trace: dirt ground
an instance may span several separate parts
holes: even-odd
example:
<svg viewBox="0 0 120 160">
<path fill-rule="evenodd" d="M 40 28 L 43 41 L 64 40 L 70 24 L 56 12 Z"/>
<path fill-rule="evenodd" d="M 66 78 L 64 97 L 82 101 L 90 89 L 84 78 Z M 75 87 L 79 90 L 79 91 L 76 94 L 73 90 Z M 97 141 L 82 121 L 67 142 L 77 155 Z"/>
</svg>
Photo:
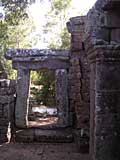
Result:
<svg viewBox="0 0 120 160">
<path fill-rule="evenodd" d="M 58 118 L 56 117 L 48 116 L 50 117 L 40 118 L 37 117 L 35 121 L 29 121 L 29 127 L 37 127 L 49 125 L 53 125 L 57 124 Z"/>
<path fill-rule="evenodd" d="M 42 144 L 44 143 L 40 144 L 36 143 L 31 144 L 15 143 L 8 143 L 0 145 L 0 160 L 89 160 L 89 155 L 83 154 L 78 153 L 78 152 L 74 143 L 68 143 L 70 144 L 65 143 L 57 144 Z"/>
</svg>

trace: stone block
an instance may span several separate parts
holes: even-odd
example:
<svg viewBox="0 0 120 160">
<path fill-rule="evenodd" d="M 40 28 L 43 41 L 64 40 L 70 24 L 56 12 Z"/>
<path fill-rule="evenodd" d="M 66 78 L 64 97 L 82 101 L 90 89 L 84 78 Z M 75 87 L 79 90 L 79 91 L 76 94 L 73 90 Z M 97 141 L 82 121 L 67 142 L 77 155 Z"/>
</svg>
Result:
<svg viewBox="0 0 120 160">
<path fill-rule="evenodd" d="M 9 87 L 10 83 L 10 80 L 1 79 L 0 82 L 0 87 L 2 88 Z"/>
<path fill-rule="evenodd" d="M 108 114 L 112 113 L 110 114 L 116 113 L 114 114 L 119 113 L 120 113 L 120 106 L 119 108 L 120 102 L 120 93 L 116 91 L 117 92 L 111 92 L 107 91 L 109 92 L 106 91 L 105 93 L 101 92 L 98 92 L 96 96 L 96 101 L 97 99 L 96 106 L 97 104 L 96 109 L 96 113 L 100 115 L 102 114 L 106 114 L 110 113 Z"/>
<path fill-rule="evenodd" d="M 80 79 L 82 75 L 81 76 L 81 72 L 78 72 L 76 76 L 76 78 Z"/>
<path fill-rule="evenodd" d="M 18 130 L 16 133 L 15 140 L 16 142 L 20 142 L 29 143 L 27 142 L 31 143 L 29 142 L 34 142 L 34 137 L 35 139 L 34 135 L 35 137 L 35 133 L 34 129 L 27 129 L 25 130 Z"/>
<path fill-rule="evenodd" d="M 112 29 L 111 34 L 111 43 L 115 43 L 113 42 L 117 43 L 120 43 L 120 29 Z"/>
<path fill-rule="evenodd" d="M 73 136 L 71 131 L 64 129 L 64 131 L 59 129 L 60 130 L 54 130 L 56 129 L 52 130 L 45 130 L 35 129 L 34 136 L 34 140 L 37 142 L 50 142 L 59 143 L 68 142 L 68 143 L 73 141 Z"/>
<path fill-rule="evenodd" d="M 96 38 L 99 39 L 103 40 L 107 42 L 111 41 L 110 40 L 110 29 L 104 27 L 99 29 L 96 31 Z"/>
<path fill-rule="evenodd" d="M 112 160 L 116 159 L 116 160 L 120 159 L 119 151 L 120 145 L 120 143 L 118 143 L 116 135 L 112 135 L 110 134 L 103 137 L 104 136 L 97 136 L 95 139 L 95 158 L 99 160 L 105 160 L 107 159 Z"/>
<path fill-rule="evenodd" d="M 7 95 L 5 96 L 0 96 L 0 104 L 9 104 L 10 102 L 14 102 L 14 95 L 9 96 Z"/>
<path fill-rule="evenodd" d="M 111 11 L 107 12 L 106 17 L 106 21 L 105 19 L 106 23 L 105 25 L 112 28 L 116 28 L 120 27 L 120 23 L 119 19 L 120 15 L 120 10 L 118 10 L 114 11 L 115 12 Z"/>
<path fill-rule="evenodd" d="M 84 30 L 84 24 L 86 17 L 84 16 L 77 16 L 79 17 L 74 17 L 70 19 L 70 20 L 67 24 L 68 31 L 71 33 L 78 33 Z"/>
<path fill-rule="evenodd" d="M 81 153 L 89 153 L 89 139 L 88 134 L 90 133 L 86 133 L 87 131 L 82 130 L 84 129 L 78 129 L 80 130 L 75 130 L 75 142 L 77 146 L 78 151 Z"/>
<path fill-rule="evenodd" d="M 119 77 L 120 73 L 120 67 L 119 63 L 111 62 L 110 63 L 106 63 L 105 65 L 105 63 L 97 65 L 97 84 L 99 84 L 95 87 L 99 90 L 103 90 L 105 91 L 109 90 L 113 91 L 111 90 L 116 90 L 120 89 L 120 75 Z"/>
</svg>

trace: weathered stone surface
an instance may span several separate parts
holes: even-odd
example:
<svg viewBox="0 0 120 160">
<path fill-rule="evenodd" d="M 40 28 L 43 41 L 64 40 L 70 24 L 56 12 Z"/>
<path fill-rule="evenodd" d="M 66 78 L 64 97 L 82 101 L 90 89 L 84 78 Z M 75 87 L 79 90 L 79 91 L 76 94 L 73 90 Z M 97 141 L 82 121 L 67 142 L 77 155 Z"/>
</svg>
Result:
<svg viewBox="0 0 120 160">
<path fill-rule="evenodd" d="M 89 123 L 89 120 L 86 122 L 84 113 L 85 110 L 87 115 L 87 112 L 89 116 L 89 92 L 87 92 L 89 89 L 89 68 L 87 60 L 87 56 L 84 51 L 83 34 L 84 36 L 84 28 L 86 17 L 82 16 L 84 17 L 75 17 L 71 18 L 67 25 L 68 29 L 71 34 L 71 49 L 70 66 L 70 70 L 69 74 L 70 74 L 69 78 L 70 82 L 70 89 L 69 93 L 70 101 L 70 107 L 75 111 L 76 117 L 77 123 L 76 121 L 77 128 L 82 128 L 86 127 L 90 128 L 89 127 L 85 125 L 88 123 Z M 84 104 L 88 101 L 87 105 Z M 82 106 L 85 109 L 81 109 Z M 84 121 L 86 123 L 84 125 Z M 88 79 L 88 81 L 85 80 Z M 88 84 L 87 86 L 85 85 Z"/>
<path fill-rule="evenodd" d="M 31 49 L 10 49 L 6 52 L 5 56 L 7 59 L 11 59 L 18 58 L 19 61 L 19 57 L 21 61 L 22 57 L 24 61 L 24 59 L 26 60 L 31 60 L 29 61 L 37 60 L 38 62 L 37 57 L 39 60 L 40 56 L 42 60 L 42 57 L 44 61 L 44 58 L 51 57 L 52 55 L 53 59 L 55 57 L 68 57 L 69 55 L 69 51 L 67 50 L 47 50 Z"/>
<path fill-rule="evenodd" d="M 85 48 L 87 52 L 90 64 L 90 71 L 91 69 L 90 78 L 90 149 L 91 159 L 96 160 L 104 160 L 108 159 L 112 160 L 116 159 L 116 160 L 120 159 L 119 152 L 119 135 L 120 131 L 119 122 L 120 117 L 118 116 L 120 111 L 118 106 L 119 106 L 120 87 L 119 83 L 120 79 L 119 73 L 120 67 L 119 62 L 120 64 L 120 53 L 119 44 L 120 40 L 119 31 L 119 24 L 120 10 L 119 12 L 120 0 L 98 0 L 93 8 L 88 12 L 86 20 L 85 29 L 86 33 L 84 37 L 85 41 Z"/>
<path fill-rule="evenodd" d="M 57 93 L 60 91 L 60 93 L 58 97 L 61 99 L 59 103 L 57 103 L 58 107 L 58 115 L 59 120 L 58 122 L 62 127 L 68 125 L 68 93 L 67 89 L 68 85 L 66 71 L 67 70 L 64 70 L 69 68 L 69 51 L 67 50 L 49 50 L 29 49 L 10 49 L 6 52 L 5 56 L 7 59 L 11 59 L 13 64 L 13 68 L 18 70 L 17 89 L 17 97 L 15 115 L 16 123 L 17 127 L 25 128 L 28 124 L 28 115 L 29 93 L 30 74 L 30 70 L 33 70 L 44 69 L 44 68 L 57 70 L 56 73 L 57 73 L 59 68 L 61 73 L 59 79 L 57 76 L 56 79 L 56 87 L 60 85 L 62 85 L 63 92 L 65 92 L 63 96 L 59 86 L 57 89 Z M 63 97 L 66 96 L 66 98 Z M 63 115 L 65 116 L 60 116 Z"/>
<path fill-rule="evenodd" d="M 58 125 L 63 126 L 68 126 L 69 124 L 69 113 L 68 98 L 68 75 L 67 70 L 63 69 L 58 69 L 60 70 L 56 70 L 56 76 L 55 74 L 56 78 L 56 103 L 58 115 Z"/>
<path fill-rule="evenodd" d="M 120 37 L 119 39 L 120 35 L 120 28 L 118 29 L 113 29 L 111 32 L 111 42 L 120 43 Z"/>
<path fill-rule="evenodd" d="M 15 114 L 14 113 L 14 105 L 15 99 L 14 97 L 16 85 L 15 87 L 15 81 L 6 80 L 1 79 L 0 82 L 0 143 L 7 142 L 9 141 L 9 136 L 7 135 L 10 135 L 12 130 L 12 127 L 10 130 L 10 128 L 14 122 L 14 120 L 11 121 L 11 115 Z"/>
<path fill-rule="evenodd" d="M 100 47 L 96 48 L 98 50 L 92 53 L 91 51 L 92 57 L 92 62 L 90 59 L 91 65 L 91 113 L 90 111 L 91 119 L 91 142 L 90 149 L 92 153 L 93 157 L 93 159 L 103 160 L 104 159 L 108 159 L 113 160 L 116 156 L 116 159 L 119 159 L 118 152 L 119 144 L 118 146 L 117 141 L 119 141 L 119 116 L 118 116 L 120 111 L 118 105 L 119 107 L 119 100 L 118 100 L 120 95 L 119 88 L 120 88 L 119 83 L 120 80 L 119 73 L 120 68 L 119 63 L 120 59 L 119 58 L 119 51 L 114 49 L 116 48 L 114 47 L 107 47 L 106 45 L 106 49 L 101 46 L 101 52 L 99 49 Z M 113 149 L 116 147 L 116 150 Z"/>
<path fill-rule="evenodd" d="M 68 31 L 71 33 L 77 32 L 75 33 L 80 32 L 83 34 L 82 30 L 83 32 L 84 30 L 85 18 L 87 17 L 84 16 L 80 16 L 76 17 L 70 18 L 70 20 L 67 24 Z"/>
<path fill-rule="evenodd" d="M 30 71 L 25 69 L 20 69 L 18 70 L 17 85 L 17 98 L 16 105 L 15 114 L 15 118 L 16 126 L 19 127 L 23 128 L 27 127 L 28 123 L 28 113 L 29 97 L 29 91 L 30 75 Z"/>
<path fill-rule="evenodd" d="M 7 59 L 11 59 L 13 62 L 13 68 L 15 69 L 19 69 L 21 67 L 28 69 L 39 69 L 43 68 L 54 69 L 59 69 L 68 68 L 69 66 L 69 50 L 48 50 L 30 49 L 10 49 L 6 52 L 5 56 Z"/>
<path fill-rule="evenodd" d="M 74 17 L 70 19 L 70 20 L 67 24 L 68 31 L 71 33 L 71 41 L 72 39 L 71 44 L 71 51 L 75 51 L 79 52 L 79 50 L 83 50 L 84 48 L 83 42 L 84 28 L 85 21 L 86 17 L 84 16 L 77 16 L 79 17 Z"/>
<path fill-rule="evenodd" d="M 7 79 L 7 73 L 5 71 L 1 71 L 0 74 L 0 79 Z"/>
<path fill-rule="evenodd" d="M 28 54 L 28 57 L 21 57 L 23 56 L 19 57 L 14 57 L 13 60 L 15 61 L 22 62 L 26 61 L 24 62 L 31 62 L 29 61 L 36 62 L 42 62 L 50 59 L 51 60 L 56 60 L 54 59 L 63 60 L 64 61 L 69 60 L 69 56 L 65 55 L 42 55 L 41 57 L 41 55 L 37 57 L 38 56 L 29 56 Z"/>
<path fill-rule="evenodd" d="M 70 108 L 73 114 L 74 119 L 73 124 L 77 128 L 75 136 L 77 147 L 81 153 L 89 150 L 89 125 L 89 112 L 90 102 L 89 85 L 90 81 L 89 83 L 90 78 L 89 75 L 90 74 L 89 67 L 87 59 L 87 56 L 84 50 L 84 42 L 83 44 L 84 38 L 84 28 L 86 17 L 82 16 L 84 17 L 74 17 L 69 20 L 71 21 L 67 23 L 68 30 L 71 34 L 71 46 L 70 63 L 69 80 L 70 85 L 69 94 L 70 104 Z M 87 131 L 88 136 L 86 137 L 80 135 L 79 132 L 80 131 L 81 133 L 81 130 Z"/>
<path fill-rule="evenodd" d="M 16 136 L 15 138 L 17 142 L 25 142 L 23 143 L 30 142 L 45 142 L 43 143 L 47 142 L 58 143 L 56 142 L 61 143 L 68 143 L 73 141 L 73 134 L 71 130 L 69 129 L 61 129 L 44 130 L 36 128 L 31 128 L 29 129 L 19 130 L 16 132 Z"/>
<path fill-rule="evenodd" d="M 118 0 L 104 0 L 106 1 L 102 1 L 102 8 L 105 10 L 117 10 L 115 9 L 119 10 L 120 1 Z"/>
<path fill-rule="evenodd" d="M 55 69 L 53 70 L 58 69 L 65 69 L 63 68 L 68 69 L 69 67 L 69 62 L 68 60 L 66 61 L 67 60 L 63 61 L 65 60 L 52 59 L 50 58 L 46 60 L 41 62 L 35 61 L 37 62 L 26 62 L 22 61 L 24 62 L 19 62 L 13 61 L 13 68 L 15 69 L 24 68 L 22 69 L 36 70 L 45 69 L 43 68 L 47 69 L 45 68 L 50 69 Z"/>
</svg>

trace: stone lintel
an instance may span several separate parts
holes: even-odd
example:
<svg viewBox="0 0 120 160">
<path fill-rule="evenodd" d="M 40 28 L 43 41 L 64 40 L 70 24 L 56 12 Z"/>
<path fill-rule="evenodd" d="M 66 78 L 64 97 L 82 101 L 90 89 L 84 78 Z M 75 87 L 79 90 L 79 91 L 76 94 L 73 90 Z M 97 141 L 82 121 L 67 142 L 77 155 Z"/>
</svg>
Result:
<svg viewBox="0 0 120 160">
<path fill-rule="evenodd" d="M 32 62 L 30 61 L 35 62 L 42 62 L 50 59 L 51 60 L 57 60 L 68 61 L 69 59 L 69 57 L 65 56 L 56 56 L 48 55 L 50 56 L 45 56 L 37 57 L 33 56 L 27 57 L 15 57 L 14 56 L 13 61 L 20 62 Z"/>
<path fill-rule="evenodd" d="M 108 62 L 112 61 L 110 62 L 118 61 L 119 63 L 120 59 L 120 45 L 96 45 L 95 47 L 94 45 L 88 53 L 88 58 L 91 64 L 92 63 L 93 63 L 97 61 L 98 62 L 105 62 L 110 61 Z"/>
<path fill-rule="evenodd" d="M 23 61 L 22 63 L 22 61 L 18 61 L 17 63 L 17 61 L 13 61 L 12 66 L 13 64 L 13 69 L 17 69 L 16 70 L 20 68 L 32 70 L 47 69 L 68 69 L 69 67 L 69 62 L 68 62 L 61 60 L 48 59 L 46 60 L 40 62 L 40 61 L 31 62 L 27 61 Z"/>
<path fill-rule="evenodd" d="M 49 57 L 51 56 L 55 58 L 56 56 L 56 58 L 59 57 L 64 58 L 69 57 L 69 50 L 49 50 L 51 49 L 46 50 L 42 49 L 44 50 L 40 49 L 8 49 L 5 55 L 6 59 L 13 60 L 15 59 L 13 58 L 20 58 L 21 61 L 23 57 L 23 61 L 25 57 L 27 57 L 26 59 L 31 61 L 35 60 L 34 61 L 38 58 L 39 60 L 39 58 L 43 59 L 41 58 L 45 59 L 42 57 Z"/>
</svg>

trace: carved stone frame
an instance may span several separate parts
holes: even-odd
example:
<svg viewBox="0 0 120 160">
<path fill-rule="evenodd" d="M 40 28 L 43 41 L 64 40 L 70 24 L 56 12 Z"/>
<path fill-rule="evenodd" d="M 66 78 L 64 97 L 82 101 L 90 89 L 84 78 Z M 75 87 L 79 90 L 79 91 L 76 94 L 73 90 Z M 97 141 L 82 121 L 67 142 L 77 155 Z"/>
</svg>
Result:
<svg viewBox="0 0 120 160">
<path fill-rule="evenodd" d="M 12 49 L 7 51 L 6 56 L 7 59 L 11 59 L 12 60 L 13 68 L 17 70 L 17 97 L 15 111 L 15 122 L 17 127 L 23 128 L 27 128 L 28 126 L 28 115 L 29 99 L 30 71 L 33 70 L 44 69 L 44 68 L 48 69 L 52 69 L 55 70 L 56 84 L 56 102 L 58 113 L 58 121 L 57 125 L 60 127 L 64 127 L 68 125 L 69 114 L 68 99 L 68 79 L 69 59 L 69 51 L 63 50 L 39 50 L 33 49 L 35 50 L 29 49 L 20 49 L 12 50 Z"/>
</svg>

